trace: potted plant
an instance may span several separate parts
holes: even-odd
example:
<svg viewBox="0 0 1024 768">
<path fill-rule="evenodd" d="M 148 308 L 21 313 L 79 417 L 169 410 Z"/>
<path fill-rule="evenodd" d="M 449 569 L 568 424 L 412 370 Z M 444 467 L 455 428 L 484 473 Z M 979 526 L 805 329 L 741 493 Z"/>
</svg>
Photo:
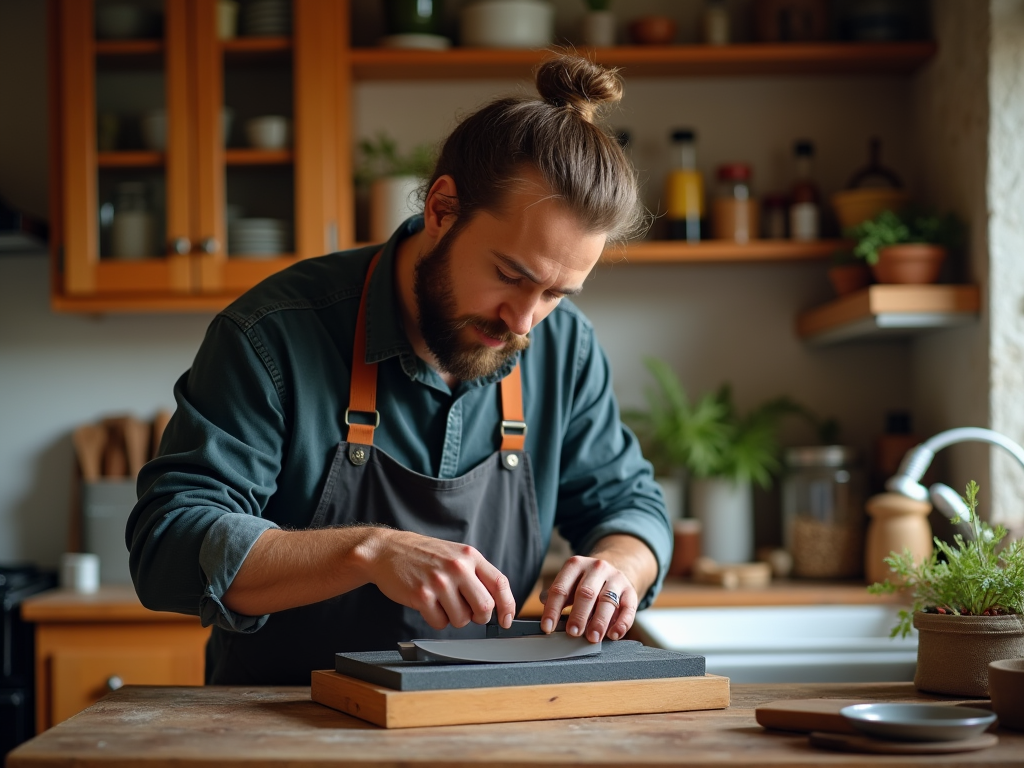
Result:
<svg viewBox="0 0 1024 768">
<path fill-rule="evenodd" d="M 963 225 L 953 216 L 916 213 L 898 214 L 887 210 L 849 230 L 848 234 L 857 240 L 853 252 L 870 266 L 876 280 L 881 283 L 914 284 L 934 283 L 938 280 L 940 269 L 949 249 L 959 244 Z"/>
<path fill-rule="evenodd" d="M 616 19 L 610 8 L 611 0 L 585 0 L 588 10 L 583 19 L 582 30 L 582 36 L 584 44 L 591 47 L 609 47 L 615 44 Z"/>
<path fill-rule="evenodd" d="M 648 456 L 657 467 L 683 467 L 689 475 L 690 511 L 701 522 L 702 554 L 717 561 L 726 563 L 747 562 L 753 559 L 753 482 L 769 488 L 773 474 L 780 467 L 777 431 L 780 419 L 788 414 L 809 415 L 805 409 L 785 397 L 769 400 L 742 417 L 734 406 L 730 387 L 725 385 L 691 403 L 671 368 L 661 360 L 651 358 L 644 362 L 658 385 L 646 393 L 650 410 L 625 412 L 625 418 L 636 430 Z"/>
<path fill-rule="evenodd" d="M 871 280 L 871 273 L 866 263 L 857 257 L 853 251 L 848 249 L 840 249 L 833 253 L 831 259 L 831 265 L 827 273 L 829 280 L 838 296 L 843 296 L 861 289 L 870 284 Z"/>
<path fill-rule="evenodd" d="M 361 140 L 358 144 L 358 158 L 355 179 L 357 187 L 369 196 L 369 237 L 372 242 L 384 242 L 406 218 L 422 211 L 416 198 L 419 189 L 432 173 L 435 161 L 432 150 L 427 145 L 419 145 L 407 154 L 400 153 L 395 140 L 382 130 L 374 138 Z"/>
<path fill-rule="evenodd" d="M 914 684 L 919 690 L 961 696 L 987 696 L 989 661 L 1024 657 L 1024 541 L 1016 540 L 1000 548 L 1007 531 L 999 525 L 994 529 L 980 519 L 978 512 L 978 485 L 972 480 L 966 487 L 965 503 L 968 519 L 957 519 L 970 528 L 969 540 L 956 533 L 953 545 L 936 538 L 932 556 L 917 565 L 909 552 L 893 553 L 886 559 L 898 583 L 889 579 L 868 587 L 872 594 L 892 593 L 900 589 L 912 590 L 913 598 L 910 610 L 900 610 L 900 620 L 891 635 L 907 636 L 913 625 L 919 632 L 918 658 Z"/>
</svg>

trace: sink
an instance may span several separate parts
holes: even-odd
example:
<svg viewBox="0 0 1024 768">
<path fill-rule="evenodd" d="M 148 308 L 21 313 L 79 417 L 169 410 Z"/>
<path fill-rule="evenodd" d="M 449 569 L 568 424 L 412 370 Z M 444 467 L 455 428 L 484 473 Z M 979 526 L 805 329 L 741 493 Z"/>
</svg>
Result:
<svg viewBox="0 0 1024 768">
<path fill-rule="evenodd" d="M 633 629 L 645 644 L 666 649 L 705 655 L 707 672 L 726 676 L 736 683 L 817 682 L 899 682 L 913 680 L 917 651 L 917 631 L 905 638 L 890 638 L 889 633 L 897 621 L 899 607 L 887 605 L 822 605 L 806 606 L 652 609 L 638 614 Z"/>
</svg>

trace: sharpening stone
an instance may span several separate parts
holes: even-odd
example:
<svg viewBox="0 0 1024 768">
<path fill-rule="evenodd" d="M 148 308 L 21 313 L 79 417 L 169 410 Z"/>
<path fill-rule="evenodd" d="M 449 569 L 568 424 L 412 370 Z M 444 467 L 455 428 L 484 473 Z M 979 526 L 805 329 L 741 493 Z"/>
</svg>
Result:
<svg viewBox="0 0 1024 768">
<path fill-rule="evenodd" d="M 705 658 L 701 656 L 647 647 L 636 641 L 603 641 L 602 651 L 599 655 L 551 661 L 485 664 L 453 664 L 402 660 L 398 651 L 337 653 L 335 669 L 338 673 L 376 685 L 402 691 L 417 691 L 556 684 L 705 676 Z"/>
</svg>

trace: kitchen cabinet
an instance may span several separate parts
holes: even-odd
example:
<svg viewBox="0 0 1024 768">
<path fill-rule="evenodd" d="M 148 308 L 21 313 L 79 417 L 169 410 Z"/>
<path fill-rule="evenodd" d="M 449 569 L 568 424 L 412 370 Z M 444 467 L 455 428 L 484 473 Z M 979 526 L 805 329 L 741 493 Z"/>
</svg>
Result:
<svg viewBox="0 0 1024 768">
<path fill-rule="evenodd" d="M 79 311 L 217 309 L 258 281 L 300 259 L 322 254 L 351 241 L 352 203 L 339 190 L 338 177 L 350 178 L 347 153 L 335 164 L 336 148 L 350 144 L 336 112 L 345 88 L 338 83 L 336 38 L 345 27 L 341 4 L 326 0 L 294 0 L 290 36 L 218 39 L 215 0 L 176 0 L 135 6 L 159 11 L 164 30 L 161 38 L 96 39 L 96 9 L 92 0 L 51 0 L 52 111 L 54 166 L 52 201 L 55 308 Z M 283 253 L 271 256 L 229 252 L 227 216 L 232 205 L 244 208 L 244 217 L 282 221 L 288 244 Z M 117 257 L 119 208 L 118 196 L 128 182 L 144 191 L 146 222 L 140 238 L 147 248 Z M 289 148 L 242 148 L 245 121 L 267 113 L 290 117 L 294 128 Z M 145 121 L 159 119 L 166 136 L 155 139 Z M 234 123 L 226 143 L 221 120 Z"/>
<path fill-rule="evenodd" d="M 210 630 L 202 627 L 197 617 L 148 610 L 141 605 L 131 587 L 104 586 L 95 594 L 83 594 L 54 590 L 29 599 L 22 604 L 22 618 L 36 624 L 36 724 L 40 732 L 74 715 L 123 685 L 174 685 L 199 686 L 204 684 L 205 646 Z"/>
<path fill-rule="evenodd" d="M 215 311 L 266 276 L 299 260 L 354 245 L 354 194 L 352 180 L 352 90 L 354 83 L 374 81 L 462 81 L 483 78 L 526 78 L 545 51 L 455 49 L 444 52 L 355 47 L 350 44 L 351 9 L 348 0 L 292 0 L 292 33 L 288 36 L 217 39 L 216 0 L 153 0 L 163 14 L 163 35 L 158 39 L 96 40 L 94 0 L 51 0 L 52 211 L 54 272 L 52 305 L 64 311 Z M 763 76 L 911 74 L 935 54 L 933 42 L 890 43 L 743 44 L 723 46 L 612 47 L 589 52 L 602 64 L 622 67 L 626 77 Z M 643 242 L 625 249 L 628 262 L 738 262 L 824 260 L 839 245 L 834 240 L 808 244 L 774 241 L 743 244 Z M 127 180 L 147 183 L 158 198 L 158 238 L 148 259 L 112 259 L 105 227 L 115 186 Z M 274 217 L 288 222 L 294 230 L 294 247 L 285 255 L 258 259 L 228 252 L 227 206 L 246 204 L 246 216 Z M 138 142 L 100 153 L 98 123 L 109 123 L 108 113 L 127 115 L 161 107 L 166 111 L 166 150 L 140 149 Z M 243 122 L 269 108 L 291 115 L 295 135 L 290 149 L 255 149 L 238 147 Z M 221 109 L 234 109 L 234 129 L 225 149 L 221 137 Z M 133 105 L 122 101 L 129 92 L 138 95 Z M 610 252 L 607 260 L 622 259 L 622 252 Z"/>
</svg>

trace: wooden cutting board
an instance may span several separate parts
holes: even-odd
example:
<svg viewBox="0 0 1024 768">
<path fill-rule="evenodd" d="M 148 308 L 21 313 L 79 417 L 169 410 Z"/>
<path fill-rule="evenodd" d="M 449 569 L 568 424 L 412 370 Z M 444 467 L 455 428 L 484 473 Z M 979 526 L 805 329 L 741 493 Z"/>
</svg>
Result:
<svg viewBox="0 0 1024 768">
<path fill-rule="evenodd" d="M 718 709 L 728 708 L 730 703 L 729 678 L 711 675 L 654 679 L 440 690 L 402 691 L 375 685 L 342 675 L 332 670 L 312 672 L 311 699 L 316 702 L 386 728 L 398 728 L 507 722 Z"/>
<path fill-rule="evenodd" d="M 870 703 L 880 703 L 874 699 L 819 699 L 798 699 L 774 701 L 756 708 L 755 715 L 756 722 L 766 728 L 804 733 L 821 732 L 844 734 L 860 734 L 839 712 L 846 706 Z M 968 706 L 986 709 L 990 706 L 988 700 L 971 700 L 933 701 L 929 703 L 940 703 L 951 706 Z"/>
</svg>

